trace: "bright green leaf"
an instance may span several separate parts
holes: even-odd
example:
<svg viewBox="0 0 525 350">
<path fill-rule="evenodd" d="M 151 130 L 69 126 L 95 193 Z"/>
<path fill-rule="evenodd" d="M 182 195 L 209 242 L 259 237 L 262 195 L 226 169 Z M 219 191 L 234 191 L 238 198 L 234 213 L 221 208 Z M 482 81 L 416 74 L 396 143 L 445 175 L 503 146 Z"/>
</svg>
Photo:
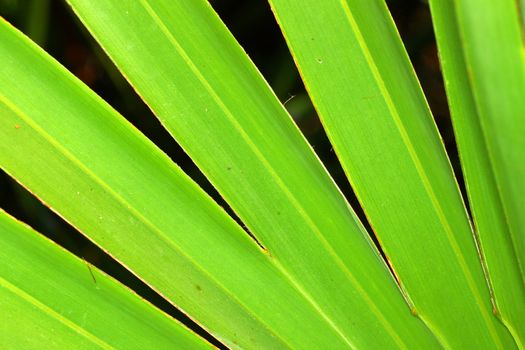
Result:
<svg viewBox="0 0 525 350">
<path fill-rule="evenodd" d="M 210 345 L 188 330 L 97 269 L 55 245 L 28 227 L 18 222 L 0 210 L 0 288 L 0 348 L 5 349 L 36 349 L 49 348 L 64 349 L 68 348 L 81 349 L 159 349 L 163 348 L 180 349 L 211 349 Z"/>
<path fill-rule="evenodd" d="M 494 302 L 498 315 L 509 329 L 521 347 L 525 347 L 525 291 L 518 263 L 493 172 L 489 159 L 486 143 L 482 131 L 471 84 L 468 78 L 468 72 L 463 53 L 463 46 L 453 2 L 449 0 L 430 1 L 443 72 L 445 79 L 454 128 L 473 216 L 494 294 Z"/>
<path fill-rule="evenodd" d="M 283 0 L 270 0 L 271 4 L 284 33 L 310 95 L 349 179 L 377 236 L 416 312 L 434 332 L 444 346 L 452 348 L 510 348 L 514 345 L 511 337 L 493 315 L 488 290 L 467 215 L 450 165 L 428 107 L 389 13 L 383 0 L 362 1 L 331 0 L 320 2 L 315 0 L 298 2 Z"/>
<path fill-rule="evenodd" d="M 465 0 L 455 2 L 456 17 L 459 34 L 463 40 L 463 52 L 468 76 L 490 160 L 507 222 L 521 268 L 522 276 L 525 276 L 525 216 L 523 212 L 525 205 L 525 119 L 525 68 L 523 44 L 517 2 L 513 0 L 503 0 L 495 1 L 489 0 L 477 1 Z"/>
<path fill-rule="evenodd" d="M 103 0 L 98 1 L 70 0 L 75 12 L 167 129 L 187 152 L 248 228 L 268 250 L 274 260 L 303 291 L 350 347 L 405 347 L 416 344 L 435 345 L 435 341 L 420 321 L 412 316 L 388 271 L 354 214 L 285 110 L 256 69 L 205 0 L 176 1 L 162 0 L 120 1 Z"/>
<path fill-rule="evenodd" d="M 257 348 L 319 348 L 328 344 L 335 348 L 346 348 L 348 344 L 327 320 L 319 309 L 278 269 L 269 255 L 261 250 L 246 233 L 155 146 L 84 85 L 21 34 L 4 21 L 0 21 L 0 166 L 49 206 L 171 302 L 182 309 L 205 328 L 230 347 Z M 316 337 L 312 339 L 303 336 L 316 333 Z"/>
</svg>

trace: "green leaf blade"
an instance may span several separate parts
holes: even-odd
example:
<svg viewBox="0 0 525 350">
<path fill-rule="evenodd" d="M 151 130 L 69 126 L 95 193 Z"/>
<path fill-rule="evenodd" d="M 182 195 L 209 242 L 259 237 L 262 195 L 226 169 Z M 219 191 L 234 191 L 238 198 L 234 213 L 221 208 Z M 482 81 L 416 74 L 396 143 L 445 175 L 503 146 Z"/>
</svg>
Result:
<svg viewBox="0 0 525 350">
<path fill-rule="evenodd" d="M 487 348 L 513 346 L 512 339 L 491 312 L 490 297 L 465 209 L 440 139 L 421 91 L 389 14 L 383 1 L 335 1 L 296 3 L 283 0 L 271 0 L 272 7 L 281 26 L 309 93 L 352 185 L 378 238 L 415 310 L 433 331 L 445 347 L 462 347 L 467 343 L 476 348 Z M 464 315 L 469 315 L 468 326 L 463 320 Z"/>
<path fill-rule="evenodd" d="M 523 153 L 525 146 L 525 106 L 525 64 L 523 58 L 523 42 L 517 5 L 516 1 L 503 0 L 497 2 L 485 1 L 479 2 L 465 1 L 455 4 L 459 31 L 463 40 L 465 60 L 482 129 L 505 215 L 523 276 L 525 275 L 525 216 L 522 211 L 525 206 L 525 160 Z"/>
<path fill-rule="evenodd" d="M 405 347 L 409 344 L 426 344 L 436 346 L 435 341 L 419 320 L 412 317 L 388 271 L 374 249 L 362 227 L 308 145 L 265 82 L 205 1 L 126 1 L 122 2 L 102 1 L 93 2 L 69 1 L 75 12 L 164 125 L 188 153 L 249 229 L 268 250 L 276 263 L 330 321 L 350 346 Z M 386 329 L 384 333 L 372 338 L 367 334 L 371 329 Z M 309 194 L 306 189 L 316 189 Z"/>
<path fill-rule="evenodd" d="M 162 295 L 230 347 L 281 348 L 314 348 L 329 344 L 337 348 L 347 348 L 347 343 L 272 262 L 269 256 L 262 251 L 230 217 L 186 176 L 158 149 L 97 96 L 26 38 L 4 22 L 0 22 L 0 82 L 0 111 L 2 126 L 0 130 L 0 166 L 50 207 Z M 317 337 L 312 340 L 302 335 L 315 333 Z"/>
<path fill-rule="evenodd" d="M 477 233 L 480 241 L 494 295 L 495 308 L 499 316 L 512 333 L 517 343 L 523 348 L 525 341 L 525 330 L 522 325 L 525 324 L 525 288 L 501 200 L 494 173 L 489 159 L 488 150 L 474 96 L 464 54 L 464 45 L 458 25 L 458 20 L 453 1 L 431 1 L 430 3 L 447 91 L 454 129 Z"/>
<path fill-rule="evenodd" d="M 135 349 L 173 347 L 203 349 L 208 349 L 212 347 L 194 334 L 98 270 L 54 245 L 27 227 L 0 211 L 0 240 L 2 248 L 0 259 L 4 262 L 0 268 L 0 304 L 2 311 L 0 318 L 0 344 L 5 348 L 40 349 L 44 344 L 51 347 L 88 349 L 99 348 L 107 349 L 120 348 Z"/>
</svg>

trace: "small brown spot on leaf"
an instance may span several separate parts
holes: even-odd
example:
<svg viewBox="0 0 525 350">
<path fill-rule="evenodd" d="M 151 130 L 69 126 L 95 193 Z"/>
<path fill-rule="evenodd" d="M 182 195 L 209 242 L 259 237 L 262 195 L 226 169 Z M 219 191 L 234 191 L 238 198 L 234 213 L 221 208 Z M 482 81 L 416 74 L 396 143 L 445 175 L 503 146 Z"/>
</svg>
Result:
<svg viewBox="0 0 525 350">
<path fill-rule="evenodd" d="M 15 129 L 19 129 L 20 127 L 20 125 L 19 124 L 15 124 Z"/>
<path fill-rule="evenodd" d="M 499 311 L 496 307 L 496 306 L 493 305 L 492 308 L 492 312 L 495 316 L 499 316 L 500 315 Z"/>
</svg>

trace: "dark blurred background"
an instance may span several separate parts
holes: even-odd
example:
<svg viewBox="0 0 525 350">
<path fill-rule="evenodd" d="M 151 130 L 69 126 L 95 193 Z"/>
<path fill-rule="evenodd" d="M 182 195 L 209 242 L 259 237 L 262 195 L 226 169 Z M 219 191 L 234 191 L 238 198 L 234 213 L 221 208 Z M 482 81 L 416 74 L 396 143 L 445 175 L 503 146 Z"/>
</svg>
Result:
<svg viewBox="0 0 525 350">
<path fill-rule="evenodd" d="M 163 128 L 78 21 L 63 0 L 0 0 L 0 15 L 29 36 L 116 109 L 163 150 L 189 175 L 225 207 L 227 206 L 189 158 Z M 266 0 L 210 0 L 212 5 L 271 85 L 315 150 L 362 219 L 366 221 L 347 181 L 308 97 Z M 201 333 L 198 327 L 123 268 L 43 205 L 29 193 L 0 170 L 0 207 L 33 227 L 69 250 L 112 275 L 167 312 L 182 320 Z M 443 86 L 428 6 L 424 0 L 389 0 L 388 4 L 427 97 L 457 175 L 461 177 Z"/>
</svg>

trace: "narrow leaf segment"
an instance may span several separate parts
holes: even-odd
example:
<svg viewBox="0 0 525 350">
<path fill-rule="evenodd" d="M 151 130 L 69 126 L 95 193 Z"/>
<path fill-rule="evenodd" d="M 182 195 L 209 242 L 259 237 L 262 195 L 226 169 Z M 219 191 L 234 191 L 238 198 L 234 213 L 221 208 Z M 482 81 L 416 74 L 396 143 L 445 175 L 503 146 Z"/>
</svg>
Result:
<svg viewBox="0 0 525 350">
<path fill-rule="evenodd" d="M 43 349 L 41 347 L 87 349 L 152 349 L 169 348 L 192 349 L 211 349 L 212 347 L 196 335 L 143 300 L 120 284 L 97 269 L 50 242 L 28 227 L 20 223 L 0 210 L 0 288 L 0 346 L 5 349 Z"/>
<path fill-rule="evenodd" d="M 492 313 L 490 297 L 467 214 L 442 143 L 421 90 L 393 22 L 383 0 L 361 1 L 334 0 L 297 2 L 285 0 L 271 0 L 272 7 L 301 73 L 308 91 L 353 187 L 375 232 L 416 312 L 440 340 L 443 346 L 452 348 L 507 349 L 515 346 L 508 332 Z"/>
<path fill-rule="evenodd" d="M 469 79 L 469 71 L 465 59 L 464 51 L 470 40 L 467 36 L 463 41 L 458 25 L 458 19 L 453 1 L 449 0 L 430 1 L 438 46 L 453 123 L 471 209 L 493 291 L 495 311 L 513 335 L 520 348 L 525 348 L 525 290 L 502 201 L 488 153 L 488 147 L 482 129 L 481 121 L 473 92 L 476 88 L 471 85 L 477 84 L 476 80 Z M 497 55 L 498 51 L 487 50 L 482 55 L 490 56 Z M 497 93 L 502 100 L 506 99 L 506 90 Z M 515 124 L 519 123 L 520 116 L 515 114 Z M 515 68 L 517 72 L 521 69 L 519 63 Z M 485 26 L 478 28 L 482 33 Z M 507 40 L 503 38 L 497 42 Z M 515 89 L 510 85 L 508 89 Z M 490 22 L 495 20 L 492 16 Z"/>
<path fill-rule="evenodd" d="M 454 2 L 459 33 L 462 40 L 465 63 L 481 126 L 505 215 L 521 269 L 522 276 L 525 276 L 525 217 L 524 213 L 525 203 L 525 122 L 525 70 L 524 51 L 517 2 L 513 0 L 489 1 L 491 0 L 475 1 L 466 0 Z"/>
</svg>

